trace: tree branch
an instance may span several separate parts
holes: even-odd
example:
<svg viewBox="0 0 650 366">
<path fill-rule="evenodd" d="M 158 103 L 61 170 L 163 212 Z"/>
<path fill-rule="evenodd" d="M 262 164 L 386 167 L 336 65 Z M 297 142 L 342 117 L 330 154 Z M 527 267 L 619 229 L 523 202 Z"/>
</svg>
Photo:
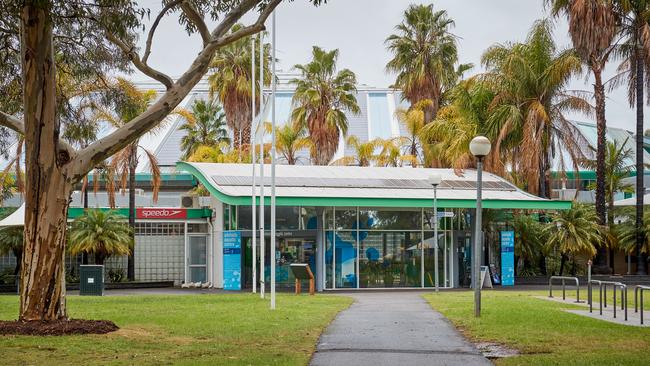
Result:
<svg viewBox="0 0 650 366">
<path fill-rule="evenodd" d="M 144 53 L 142 57 L 142 63 L 146 64 L 151 52 L 151 47 L 154 34 L 160 22 L 169 10 L 180 3 L 186 0 L 175 0 L 168 3 L 160 12 L 157 16 L 152 25 L 148 33 Z"/>
<path fill-rule="evenodd" d="M 20 134 L 24 134 L 25 130 L 24 121 L 20 119 L 1 111 L 0 112 L 0 125 L 8 128 Z"/>
<path fill-rule="evenodd" d="M 106 30 L 107 39 L 121 49 L 129 58 L 135 67 L 146 75 L 163 84 L 168 90 L 173 86 L 173 81 L 170 77 L 163 73 L 150 67 L 147 63 L 143 62 L 136 51 L 134 46 L 130 46 L 110 32 Z"/>
<path fill-rule="evenodd" d="M 198 33 L 200 34 L 203 41 L 204 46 L 211 40 L 211 36 L 208 28 L 203 18 L 196 10 L 191 3 L 185 1 L 179 6 L 185 15 L 197 29 Z"/>
<path fill-rule="evenodd" d="M 136 140 L 157 125 L 177 107 L 208 70 L 211 61 L 218 48 L 255 32 L 264 30 L 264 23 L 276 7 L 280 4 L 282 0 L 272 0 L 259 15 L 257 21 L 253 24 L 229 35 L 225 35 L 239 19 L 263 0 L 243 0 L 239 5 L 228 13 L 210 35 L 211 42 L 207 43 L 184 74 L 168 87 L 166 92 L 144 112 L 122 127 L 78 152 L 67 167 L 69 176 L 75 180 L 81 180 L 85 174 L 98 164 Z M 128 52 L 133 51 L 127 47 Z M 139 58 L 133 59 L 139 61 Z"/>
</svg>

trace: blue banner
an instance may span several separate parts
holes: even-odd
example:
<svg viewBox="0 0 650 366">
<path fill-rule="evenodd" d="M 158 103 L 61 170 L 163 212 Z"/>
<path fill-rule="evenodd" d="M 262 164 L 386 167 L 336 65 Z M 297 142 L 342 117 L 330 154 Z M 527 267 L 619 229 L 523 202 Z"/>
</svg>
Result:
<svg viewBox="0 0 650 366">
<path fill-rule="evenodd" d="M 223 282 L 224 290 L 241 290 L 241 231 L 224 231 L 223 236 Z"/>
<path fill-rule="evenodd" d="M 515 245 L 514 241 L 515 235 L 514 231 L 501 231 L 501 280 L 502 286 L 514 286 L 514 249 Z"/>
</svg>

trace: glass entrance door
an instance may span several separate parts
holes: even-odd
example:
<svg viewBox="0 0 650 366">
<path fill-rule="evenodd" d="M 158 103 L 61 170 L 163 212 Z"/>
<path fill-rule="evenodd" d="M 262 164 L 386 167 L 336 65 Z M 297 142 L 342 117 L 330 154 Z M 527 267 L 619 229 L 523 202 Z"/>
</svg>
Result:
<svg viewBox="0 0 650 366">
<path fill-rule="evenodd" d="M 200 282 L 202 283 L 207 282 L 207 238 L 205 235 L 197 236 L 192 235 L 188 237 L 188 264 L 189 282 Z"/>
</svg>

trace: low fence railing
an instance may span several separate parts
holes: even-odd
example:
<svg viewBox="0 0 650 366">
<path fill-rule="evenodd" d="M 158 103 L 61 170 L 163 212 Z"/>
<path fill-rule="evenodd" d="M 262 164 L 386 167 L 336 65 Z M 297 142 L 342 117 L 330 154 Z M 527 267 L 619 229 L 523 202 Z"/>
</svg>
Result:
<svg viewBox="0 0 650 366">
<path fill-rule="evenodd" d="M 576 298 L 576 302 L 580 303 L 580 295 L 579 280 L 577 277 L 557 276 L 551 276 L 548 283 L 549 287 L 549 297 L 553 299 L 553 282 L 556 281 L 561 280 L 562 290 L 562 297 L 564 301 L 566 298 L 566 281 L 570 281 L 575 282 L 576 294 L 577 294 Z"/>
</svg>

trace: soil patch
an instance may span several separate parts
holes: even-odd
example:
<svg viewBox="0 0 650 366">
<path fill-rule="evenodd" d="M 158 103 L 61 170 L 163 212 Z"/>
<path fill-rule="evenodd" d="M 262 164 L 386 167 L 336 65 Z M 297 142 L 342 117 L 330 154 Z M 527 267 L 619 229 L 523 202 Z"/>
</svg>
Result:
<svg viewBox="0 0 650 366">
<path fill-rule="evenodd" d="M 22 335 L 45 336 L 54 336 L 83 334 L 104 334 L 118 330 L 120 328 L 111 321 L 105 320 L 89 320 L 72 319 L 68 320 L 46 321 L 0 321 L 0 335 Z"/>
</svg>

